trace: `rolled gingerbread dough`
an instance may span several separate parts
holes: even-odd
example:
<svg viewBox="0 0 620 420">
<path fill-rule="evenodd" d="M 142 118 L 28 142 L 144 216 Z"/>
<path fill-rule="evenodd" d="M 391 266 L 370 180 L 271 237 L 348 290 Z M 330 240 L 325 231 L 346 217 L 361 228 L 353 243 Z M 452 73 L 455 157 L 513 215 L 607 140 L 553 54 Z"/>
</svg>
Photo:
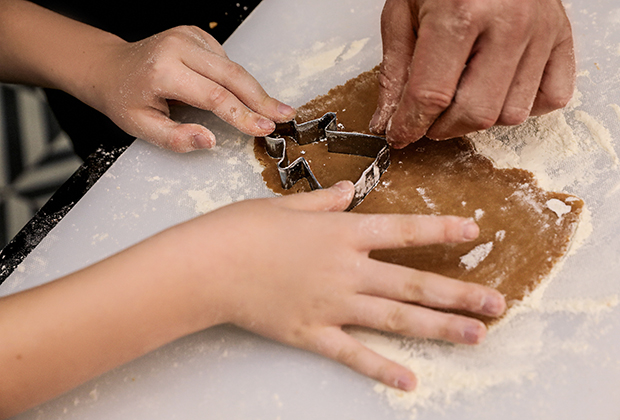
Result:
<svg viewBox="0 0 620 420">
<path fill-rule="evenodd" d="M 436 142 L 425 138 L 401 150 L 391 149 L 391 164 L 378 185 L 354 211 L 361 213 L 392 213 L 456 215 L 475 219 L 480 227 L 480 237 L 474 242 L 455 245 L 438 245 L 371 252 L 371 257 L 377 259 L 492 287 L 503 293 L 509 306 L 519 301 L 540 284 L 567 252 L 584 204 L 582 200 L 572 195 L 546 191 L 540 188 L 530 172 L 519 169 L 496 169 L 489 159 L 477 153 L 469 141 L 461 138 Z M 327 112 L 336 112 L 342 130 L 369 133 L 368 125 L 376 106 L 378 94 L 377 68 L 374 68 L 298 108 L 298 123 L 318 118 Z M 372 159 L 357 156 L 328 153 L 324 142 L 301 147 L 288 142 L 290 160 L 302 155 L 308 160 L 317 178 L 325 188 L 344 178 L 355 181 Z M 299 182 L 291 190 L 282 190 L 275 161 L 264 152 L 264 140 L 256 139 L 255 154 L 264 166 L 263 177 L 269 188 L 279 194 L 290 194 L 310 189 L 306 181 Z M 495 321 L 479 317 L 489 324 Z"/>
</svg>

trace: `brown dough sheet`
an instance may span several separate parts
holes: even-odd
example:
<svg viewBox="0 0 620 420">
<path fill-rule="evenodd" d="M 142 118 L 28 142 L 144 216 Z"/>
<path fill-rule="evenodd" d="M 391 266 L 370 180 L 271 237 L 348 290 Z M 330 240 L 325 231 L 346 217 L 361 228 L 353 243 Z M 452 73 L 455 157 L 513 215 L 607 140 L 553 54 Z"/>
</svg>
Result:
<svg viewBox="0 0 620 420">
<path fill-rule="evenodd" d="M 492 287 L 504 294 L 509 305 L 521 300 L 547 276 L 567 251 L 583 207 L 583 201 L 571 195 L 546 191 L 538 187 L 532 173 L 519 169 L 496 169 L 489 159 L 477 153 L 470 142 L 462 138 L 444 141 L 435 141 L 425 138 L 401 150 L 391 149 L 391 164 L 380 183 L 353 212 L 363 213 L 387 213 L 453 215 L 475 218 L 481 230 L 478 240 L 464 244 L 447 244 L 390 250 L 372 251 L 371 258 L 398 264 Z M 298 122 L 319 118 L 327 112 L 336 112 L 344 130 L 369 133 L 368 125 L 376 106 L 378 93 L 377 68 L 357 77 L 300 107 L 298 113 Z M 329 186 L 342 179 L 356 180 L 372 159 L 327 152 L 325 142 L 302 147 L 289 144 L 290 161 L 303 154 L 322 186 Z M 290 190 L 282 190 L 276 166 L 277 161 L 266 154 L 263 140 L 257 139 L 255 149 L 256 156 L 265 166 L 263 177 L 269 188 L 278 193 L 287 194 L 310 190 L 306 181 L 299 182 Z M 461 258 L 479 246 L 492 249 L 474 268 Z M 572 208 L 559 218 L 545 203 L 556 198 Z M 495 321 L 479 317 L 488 324 Z"/>
</svg>

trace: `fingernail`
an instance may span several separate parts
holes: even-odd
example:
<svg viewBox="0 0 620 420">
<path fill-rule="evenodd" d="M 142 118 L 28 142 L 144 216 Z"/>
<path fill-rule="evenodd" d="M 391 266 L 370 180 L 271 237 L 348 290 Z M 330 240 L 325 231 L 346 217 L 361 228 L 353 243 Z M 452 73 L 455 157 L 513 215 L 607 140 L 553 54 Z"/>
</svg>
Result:
<svg viewBox="0 0 620 420">
<path fill-rule="evenodd" d="M 493 316 L 497 316 L 502 314 L 505 310 L 506 305 L 505 304 L 505 299 L 500 295 L 492 293 L 486 296 L 483 301 L 482 311 L 487 314 Z"/>
<path fill-rule="evenodd" d="M 473 344 L 478 344 L 481 340 L 481 333 L 480 335 L 481 330 L 478 326 L 468 325 L 463 331 L 463 337 L 466 343 Z"/>
<path fill-rule="evenodd" d="M 379 108 L 377 108 L 377 109 L 373 115 L 369 124 L 369 128 L 372 132 L 377 133 L 379 127 L 378 127 L 380 120 L 380 116 L 381 112 Z"/>
<path fill-rule="evenodd" d="M 275 128 L 275 123 L 272 121 L 268 119 L 264 118 L 260 118 L 257 122 L 257 126 L 260 128 L 264 130 L 268 130 L 273 131 Z"/>
<path fill-rule="evenodd" d="M 341 192 L 349 192 L 351 189 L 351 185 L 353 184 L 349 181 L 340 181 L 335 184 L 331 187 L 340 191 Z"/>
<path fill-rule="evenodd" d="M 208 139 L 207 137 L 200 133 L 193 135 L 193 145 L 195 149 L 204 149 L 213 147 L 214 143 L 215 143 L 214 139 Z"/>
<path fill-rule="evenodd" d="M 472 220 L 468 220 L 463 224 L 462 231 L 463 238 L 466 240 L 472 240 L 477 238 L 479 234 L 479 228 L 477 224 Z"/>
<path fill-rule="evenodd" d="M 416 385 L 416 381 L 412 378 L 409 376 L 403 376 L 399 378 L 398 378 L 396 382 L 396 387 L 404 391 L 412 391 L 415 389 Z"/>
<path fill-rule="evenodd" d="M 296 114 L 296 110 L 290 106 L 282 103 L 279 103 L 277 107 L 277 111 L 283 116 L 287 118 L 291 118 Z"/>
</svg>

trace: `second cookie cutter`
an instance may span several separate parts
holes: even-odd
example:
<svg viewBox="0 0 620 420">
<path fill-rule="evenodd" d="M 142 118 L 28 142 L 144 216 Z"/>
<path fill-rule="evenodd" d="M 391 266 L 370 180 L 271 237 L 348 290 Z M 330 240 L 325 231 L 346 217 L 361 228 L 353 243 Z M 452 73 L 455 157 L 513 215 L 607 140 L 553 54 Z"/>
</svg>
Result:
<svg viewBox="0 0 620 420">
<path fill-rule="evenodd" d="M 375 159 L 366 169 L 355 183 L 355 193 L 347 211 L 352 209 L 358 205 L 378 183 L 382 174 L 386 171 L 390 164 L 390 154 L 388 145 L 384 138 L 360 133 L 338 131 L 336 113 L 331 112 L 318 119 L 299 124 L 293 121 L 277 124 L 274 132 L 265 138 L 266 144 L 266 150 L 270 157 L 278 159 L 278 168 L 283 189 L 288 189 L 303 178 L 307 179 L 312 190 L 323 188 L 313 173 L 305 157 L 300 157 L 290 164 L 286 148 L 286 139 L 290 138 L 300 145 L 304 145 L 320 141 L 327 141 L 328 152 L 364 156 Z"/>
</svg>

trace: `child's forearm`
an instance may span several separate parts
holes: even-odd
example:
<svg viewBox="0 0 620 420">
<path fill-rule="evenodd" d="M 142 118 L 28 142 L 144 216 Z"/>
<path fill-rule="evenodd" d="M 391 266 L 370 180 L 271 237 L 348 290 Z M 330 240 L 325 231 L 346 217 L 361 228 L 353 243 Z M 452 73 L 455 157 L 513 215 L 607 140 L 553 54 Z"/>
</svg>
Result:
<svg viewBox="0 0 620 420">
<path fill-rule="evenodd" d="M 202 294 L 191 292 L 192 284 L 182 272 L 182 257 L 167 232 L 105 261 L 52 283 L 0 299 L 0 418 L 6 418 L 60 394 L 96 376 L 182 336 L 212 325 L 217 322 Z M 196 315 L 196 307 L 204 308 Z"/>
<path fill-rule="evenodd" d="M 126 42 L 114 35 L 70 19 L 29 2 L 21 0 L 0 0 L 0 80 L 16 83 L 27 84 L 64 90 L 82 99 L 93 87 L 88 74 L 100 64 L 110 47 Z"/>
</svg>

